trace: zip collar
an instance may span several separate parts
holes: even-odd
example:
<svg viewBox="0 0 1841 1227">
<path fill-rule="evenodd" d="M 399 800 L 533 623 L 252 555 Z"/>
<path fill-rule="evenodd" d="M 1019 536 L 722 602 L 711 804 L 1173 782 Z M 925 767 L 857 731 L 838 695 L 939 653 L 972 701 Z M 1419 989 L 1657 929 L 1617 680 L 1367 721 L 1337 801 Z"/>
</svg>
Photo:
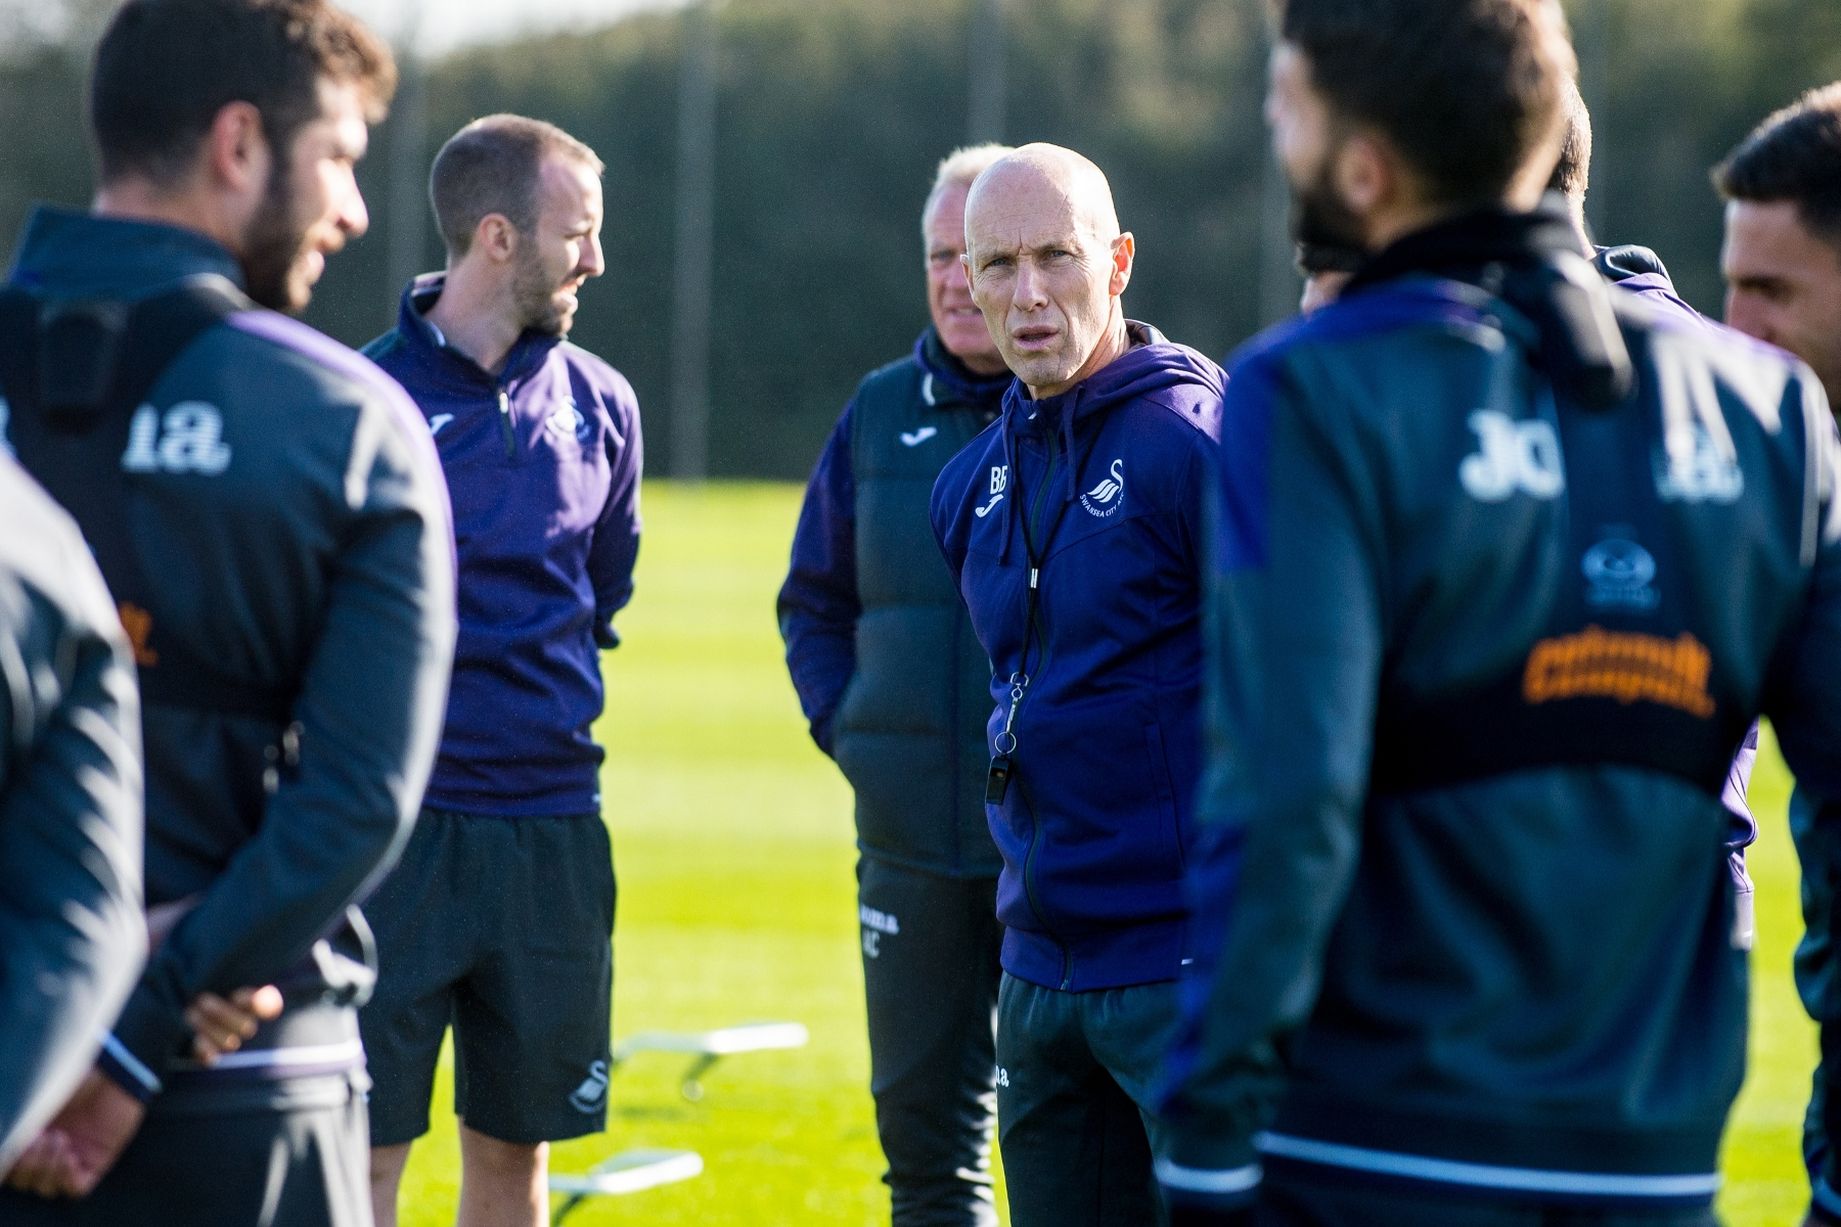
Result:
<svg viewBox="0 0 1841 1227">
<path fill-rule="evenodd" d="M 429 364 L 469 386 L 483 385 L 496 394 L 539 369 L 551 351 L 564 342 L 560 336 L 525 330 L 514 344 L 499 375 L 490 374 L 469 356 L 450 345 L 442 332 L 426 317 L 445 288 L 445 273 L 433 272 L 416 276 L 405 291 L 399 307 L 399 330 L 421 350 Z"/>
<path fill-rule="evenodd" d="M 996 375 L 986 376 L 972 372 L 946 348 L 933 327 L 929 326 L 917 339 L 911 353 L 923 372 L 922 397 L 929 408 L 946 408 L 966 403 L 982 406 L 996 406 L 1015 379 L 1007 370 Z"/>
<path fill-rule="evenodd" d="M 245 288 L 242 267 L 225 247 L 199 232 L 163 223 L 98 215 L 40 204 L 31 214 L 9 280 L 32 291 L 55 285 L 58 298 L 134 297 L 203 273 L 221 275 L 240 289 Z"/>
</svg>

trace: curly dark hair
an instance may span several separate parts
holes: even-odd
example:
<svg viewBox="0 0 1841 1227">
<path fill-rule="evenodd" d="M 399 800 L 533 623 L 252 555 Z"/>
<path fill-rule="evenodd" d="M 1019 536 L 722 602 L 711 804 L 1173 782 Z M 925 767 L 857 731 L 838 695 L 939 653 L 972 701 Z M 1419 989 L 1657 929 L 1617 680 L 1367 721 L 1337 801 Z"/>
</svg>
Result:
<svg viewBox="0 0 1841 1227">
<path fill-rule="evenodd" d="M 168 184 L 185 174 L 200 142 L 220 110 L 231 102 L 250 102 L 261 115 L 265 137 L 276 149 L 287 149 L 299 128 L 319 113 L 322 82 L 357 85 L 372 123 L 381 119 L 396 89 L 396 66 L 387 45 L 357 19 L 324 0 L 129 0 L 113 18 L 97 49 L 90 86 L 90 120 L 97 147 L 99 179 L 105 184 L 133 175 Z"/>
<path fill-rule="evenodd" d="M 1299 49 L 1309 66 L 1313 83 L 1342 118 L 1377 128 L 1416 172 L 1435 201 L 1448 205 L 1480 204 L 1500 197 L 1540 146 L 1556 137 L 1564 110 L 1564 83 L 1577 68 L 1562 20 L 1548 0 L 1272 0 L 1279 38 Z"/>
</svg>

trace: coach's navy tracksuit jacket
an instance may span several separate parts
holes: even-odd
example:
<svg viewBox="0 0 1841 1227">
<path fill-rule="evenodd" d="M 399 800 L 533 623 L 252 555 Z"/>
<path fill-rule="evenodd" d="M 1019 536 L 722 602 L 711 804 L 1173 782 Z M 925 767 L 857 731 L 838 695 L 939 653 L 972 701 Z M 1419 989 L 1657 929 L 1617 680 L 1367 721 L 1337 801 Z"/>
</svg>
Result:
<svg viewBox="0 0 1841 1227">
<path fill-rule="evenodd" d="M 1181 883 L 1199 761 L 1201 516 L 1220 419 L 1224 373 L 1210 360 L 1138 323 L 1130 325 L 1134 348 L 1063 395 L 1032 401 L 1019 382 L 1005 395 L 1003 416 L 947 465 L 934 488 L 931 512 L 935 532 L 993 666 L 990 736 L 995 744 L 1012 711 L 1013 676 L 1028 674 L 1014 722 L 1011 778 L 999 797 L 987 797 L 987 814 L 1003 860 L 996 911 L 1006 927 L 1002 961 L 1009 974 L 1044 987 L 1079 991 L 1174 979 L 1188 951 Z"/>
</svg>

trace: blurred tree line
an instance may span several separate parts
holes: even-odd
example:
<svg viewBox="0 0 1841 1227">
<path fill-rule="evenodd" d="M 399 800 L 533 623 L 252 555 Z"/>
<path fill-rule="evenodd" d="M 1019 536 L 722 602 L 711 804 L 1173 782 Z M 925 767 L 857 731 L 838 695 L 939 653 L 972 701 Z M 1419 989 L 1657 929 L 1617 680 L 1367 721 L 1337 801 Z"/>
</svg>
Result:
<svg viewBox="0 0 1841 1227">
<path fill-rule="evenodd" d="M 936 159 L 966 138 L 977 0 L 726 0 L 717 7 L 709 386 L 711 473 L 803 478 L 843 402 L 863 372 L 904 352 L 926 320 L 917 215 Z M 1004 11 L 1003 139 L 1056 141 L 1087 152 L 1112 178 L 1123 224 L 1138 236 L 1139 264 L 1127 301 L 1130 313 L 1217 357 L 1285 310 L 1297 287 L 1286 271 L 1282 208 L 1260 116 L 1266 39 L 1260 5 L 1239 0 L 1012 0 Z M 592 144 L 607 162 L 607 275 L 587 290 L 575 338 L 628 373 L 646 409 L 651 472 L 672 470 L 671 361 L 681 58 L 689 22 L 683 10 L 638 15 L 610 27 L 463 50 L 420 67 L 417 102 L 402 99 L 361 168 L 373 231 L 331 266 L 307 318 L 344 342 L 361 343 L 393 322 L 401 269 L 442 262 L 419 185 L 435 147 L 469 118 L 506 109 L 550 119 Z M 1706 170 L 1759 119 L 1807 87 L 1841 77 L 1841 5 L 1793 0 L 1568 0 L 1597 134 L 1590 213 L 1600 240 L 1656 247 L 1691 303 L 1717 316 L 1720 212 Z M 34 198 L 81 204 L 92 190 L 81 117 L 84 64 L 111 0 L 0 0 L 0 234 L 15 235 Z M 431 0 L 424 21 L 440 21 L 440 0 Z"/>
</svg>

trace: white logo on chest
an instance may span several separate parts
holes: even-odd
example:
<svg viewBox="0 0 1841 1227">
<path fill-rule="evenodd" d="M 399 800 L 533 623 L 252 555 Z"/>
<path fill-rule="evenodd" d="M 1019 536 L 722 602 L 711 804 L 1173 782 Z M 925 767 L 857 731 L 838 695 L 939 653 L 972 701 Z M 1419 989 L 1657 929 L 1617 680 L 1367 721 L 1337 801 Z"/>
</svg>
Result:
<svg viewBox="0 0 1841 1227">
<path fill-rule="evenodd" d="M 912 448 L 935 436 L 938 432 L 937 427 L 931 426 L 923 426 L 911 432 L 901 432 L 898 437 L 905 446 Z"/>
<path fill-rule="evenodd" d="M 572 438 L 580 439 L 584 436 L 587 419 L 577 406 L 573 398 L 569 398 L 564 405 L 551 414 L 546 422 L 546 427 L 554 434 L 561 438 Z"/>
<path fill-rule="evenodd" d="M 1111 464 L 1108 477 L 1103 479 L 1080 498 L 1081 505 L 1091 515 L 1103 518 L 1113 515 L 1123 503 L 1124 479 L 1122 468 L 1122 458 L 1115 458 Z"/>
<path fill-rule="evenodd" d="M 432 415 L 428 420 L 431 436 L 438 435 L 443 428 L 454 420 L 454 414 L 448 413 Z"/>
<path fill-rule="evenodd" d="M 233 456 L 231 446 L 223 440 L 222 414 L 215 406 L 196 400 L 177 403 L 162 413 L 149 405 L 142 405 L 132 416 L 128 443 L 120 461 L 124 471 L 142 473 L 160 472 L 217 475 L 224 472 Z"/>
<path fill-rule="evenodd" d="M 1729 444 L 1722 447 L 1703 426 L 1686 427 L 1685 441 L 1674 448 L 1659 447 L 1652 459 L 1657 492 L 1664 500 L 1691 503 L 1707 502 L 1725 504 L 1735 503 L 1744 491 L 1743 474 Z"/>
</svg>

